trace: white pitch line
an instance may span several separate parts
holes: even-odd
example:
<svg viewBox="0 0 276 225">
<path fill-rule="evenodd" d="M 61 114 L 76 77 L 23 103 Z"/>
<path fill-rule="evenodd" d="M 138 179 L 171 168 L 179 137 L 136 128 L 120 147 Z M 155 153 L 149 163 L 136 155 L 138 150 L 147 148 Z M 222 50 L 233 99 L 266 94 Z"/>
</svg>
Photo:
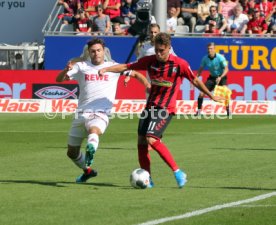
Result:
<svg viewBox="0 0 276 225">
<path fill-rule="evenodd" d="M 220 205 L 215 205 L 215 206 L 190 212 L 178 216 L 168 217 L 150 221 L 148 221 L 137 225 L 155 225 L 171 221 L 178 220 L 191 217 L 201 215 L 210 212 L 220 210 L 226 208 L 234 207 L 243 204 L 258 201 L 269 198 L 273 196 L 276 196 L 276 192 L 272 192 L 270 193 L 269 193 L 261 195 L 251 198 L 239 201 L 228 203 L 227 203 Z"/>
<path fill-rule="evenodd" d="M 239 206 L 235 206 L 233 207 L 247 208 L 257 208 L 258 207 L 263 208 L 276 207 L 276 205 L 241 205 Z"/>
</svg>

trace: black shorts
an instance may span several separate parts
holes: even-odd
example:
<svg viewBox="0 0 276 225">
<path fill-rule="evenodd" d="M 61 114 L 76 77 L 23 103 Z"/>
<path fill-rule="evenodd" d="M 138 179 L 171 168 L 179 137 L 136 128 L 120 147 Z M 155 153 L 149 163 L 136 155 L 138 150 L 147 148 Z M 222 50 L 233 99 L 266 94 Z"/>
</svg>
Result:
<svg viewBox="0 0 276 225">
<path fill-rule="evenodd" d="M 213 91 L 216 85 L 216 78 L 218 77 L 212 77 L 210 75 L 205 83 L 206 88 L 207 87 L 209 91 Z M 227 76 L 225 76 L 220 80 L 220 84 L 219 82 L 218 86 L 222 86 L 227 85 Z"/>
<path fill-rule="evenodd" d="M 173 114 L 169 114 L 166 109 L 149 108 L 145 108 L 140 117 L 138 128 L 138 135 L 141 136 L 151 136 L 159 139 L 161 138 L 163 133 L 170 122 L 172 118 Z"/>
</svg>

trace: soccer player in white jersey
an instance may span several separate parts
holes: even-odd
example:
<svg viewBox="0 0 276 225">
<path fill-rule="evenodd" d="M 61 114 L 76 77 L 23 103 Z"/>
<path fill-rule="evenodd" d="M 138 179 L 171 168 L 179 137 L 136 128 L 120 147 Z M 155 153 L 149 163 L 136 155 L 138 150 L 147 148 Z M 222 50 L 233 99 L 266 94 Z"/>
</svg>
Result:
<svg viewBox="0 0 276 225">
<path fill-rule="evenodd" d="M 76 165 L 85 172 L 75 179 L 77 183 L 86 182 L 89 178 L 97 176 L 97 171 L 92 169 L 91 165 L 93 161 L 94 155 L 97 150 L 99 143 L 99 136 L 104 133 L 108 125 L 109 121 L 108 117 L 111 112 L 116 93 L 118 78 L 119 80 L 120 73 L 116 73 L 108 72 L 101 76 L 98 75 L 98 70 L 116 64 L 113 62 L 104 62 L 104 51 L 105 45 L 103 39 L 95 38 L 88 42 L 88 49 L 91 61 L 83 61 L 75 63 L 69 62 L 66 68 L 57 75 L 56 82 L 62 82 L 68 80 L 75 80 L 79 83 L 80 92 L 77 110 L 69 133 L 68 142 L 68 148 L 67 155 Z M 145 85 L 148 89 L 151 86 L 143 75 L 132 70 L 129 75 L 135 78 Z M 83 139 L 87 137 L 86 154 L 84 155 L 80 150 Z"/>
</svg>

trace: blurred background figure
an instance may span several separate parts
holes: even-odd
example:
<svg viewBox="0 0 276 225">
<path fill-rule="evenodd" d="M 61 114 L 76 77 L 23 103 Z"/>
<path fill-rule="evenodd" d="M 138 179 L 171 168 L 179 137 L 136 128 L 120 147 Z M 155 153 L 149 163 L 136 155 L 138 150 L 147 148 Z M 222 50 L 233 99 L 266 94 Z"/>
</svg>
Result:
<svg viewBox="0 0 276 225">
<path fill-rule="evenodd" d="M 136 11 L 137 7 L 136 2 L 135 4 L 133 0 L 123 0 L 122 2 L 121 11 L 121 15 L 123 19 L 125 24 L 130 25 L 134 23 L 136 19 Z"/>
<path fill-rule="evenodd" d="M 239 4 L 235 6 L 233 12 L 235 13 L 227 19 L 227 32 L 228 32 L 234 35 L 241 34 L 245 34 L 247 29 L 247 24 L 249 20 L 248 16 L 246 14 L 242 13 L 243 11 L 243 9 L 241 5 Z"/>
<path fill-rule="evenodd" d="M 97 15 L 96 6 L 102 4 L 102 1 L 100 0 L 82 0 L 82 2 L 83 8 L 85 12 L 87 17 L 89 17 L 92 21 L 93 19 L 93 17 Z"/>
<path fill-rule="evenodd" d="M 103 35 L 101 34 L 110 35 L 112 34 L 112 30 L 110 18 L 109 16 L 103 13 L 103 7 L 102 5 L 98 5 L 97 7 L 96 5 L 97 14 L 93 19 L 93 32 L 97 32 L 93 34 L 98 34 Z"/>
<path fill-rule="evenodd" d="M 128 35 L 128 34 L 127 30 L 123 29 L 120 24 L 121 23 L 113 23 L 113 35 L 123 36 Z"/>
<path fill-rule="evenodd" d="M 198 6 L 198 13 L 197 11 L 198 17 L 197 24 L 200 25 L 204 25 L 205 23 L 206 18 L 210 15 L 210 7 L 213 6 L 217 6 L 216 2 L 209 0 L 203 0 L 203 2 L 201 2 Z"/>
<path fill-rule="evenodd" d="M 184 24 L 189 26 L 189 31 L 192 33 L 194 33 L 195 26 L 197 22 L 197 20 L 198 14 L 197 16 L 198 8 L 198 4 L 199 4 L 197 0 L 184 0 L 182 4 L 181 11 L 181 15 L 178 20 L 178 25 L 184 25 Z"/>
<path fill-rule="evenodd" d="M 78 12 L 79 9 L 81 9 L 81 1 L 79 0 L 58 0 L 58 5 L 63 6 L 64 9 L 62 14 L 61 14 L 57 17 L 62 20 L 64 24 L 72 24 L 74 21 L 74 17 Z"/>
<path fill-rule="evenodd" d="M 76 35 L 91 35 L 92 29 L 92 22 L 86 14 L 84 10 L 80 9 L 78 12 L 78 16 L 75 22 L 74 23 L 74 30 L 76 33 Z"/>
<path fill-rule="evenodd" d="M 168 12 L 166 23 L 167 25 L 167 32 L 171 34 L 174 34 L 177 26 L 177 19 L 176 12 L 177 14 L 176 8 L 172 7 Z"/>
<path fill-rule="evenodd" d="M 104 0 L 103 3 L 104 14 L 108 15 L 112 23 L 113 22 L 119 22 L 120 24 L 124 24 L 124 20 L 121 16 L 121 9 L 120 11 L 121 5 L 121 0 Z"/>
<path fill-rule="evenodd" d="M 205 33 L 223 34 L 224 30 L 227 28 L 227 24 L 226 20 L 223 15 L 218 13 L 217 11 L 217 7 L 215 6 L 211 6 L 210 9 L 210 15 L 206 18 L 205 25 Z"/>
<path fill-rule="evenodd" d="M 269 19 L 269 22 L 268 33 L 274 36 L 276 35 L 276 7 L 275 5 L 273 12 L 273 13 Z"/>
<path fill-rule="evenodd" d="M 179 17 L 181 10 L 181 1 L 179 0 L 167 0 L 167 15 L 168 13 L 173 6 L 176 10 L 176 16 Z"/>
<path fill-rule="evenodd" d="M 249 20 L 247 30 L 248 34 L 257 34 L 262 35 L 267 33 L 268 27 L 266 22 L 264 18 L 260 16 L 260 12 L 258 8 L 255 8 L 254 11 L 253 18 Z"/>
<path fill-rule="evenodd" d="M 221 14 L 227 19 L 231 16 L 233 15 L 233 11 L 234 7 L 238 4 L 237 3 L 230 0 L 223 0 L 218 3 L 218 12 Z"/>
<path fill-rule="evenodd" d="M 24 69 L 23 62 L 23 58 L 21 54 L 19 53 L 18 52 L 15 56 L 14 62 L 11 64 L 11 69 L 14 70 L 22 70 Z"/>
</svg>

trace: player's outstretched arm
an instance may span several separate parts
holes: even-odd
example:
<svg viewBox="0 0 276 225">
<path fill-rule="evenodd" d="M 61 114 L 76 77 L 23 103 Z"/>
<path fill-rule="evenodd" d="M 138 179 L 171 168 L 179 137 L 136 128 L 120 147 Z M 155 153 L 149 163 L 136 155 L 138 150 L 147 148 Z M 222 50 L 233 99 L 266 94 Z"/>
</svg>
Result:
<svg viewBox="0 0 276 225">
<path fill-rule="evenodd" d="M 219 102 L 220 102 L 225 99 L 222 98 L 217 96 L 215 96 L 210 92 L 202 81 L 196 77 L 192 82 L 194 86 L 198 88 L 198 89 L 204 93 L 214 101 Z"/>
<path fill-rule="evenodd" d="M 77 62 L 75 61 L 69 61 L 66 66 L 64 70 L 63 70 L 58 74 L 56 78 L 56 82 L 62 82 L 68 80 L 70 80 L 68 76 L 67 77 L 67 72 L 72 69 L 73 65 Z"/>
<path fill-rule="evenodd" d="M 66 68 L 58 74 L 56 78 L 56 82 L 62 82 L 70 79 L 69 78 L 67 75 L 68 70 L 69 72 L 68 68 Z"/>
<path fill-rule="evenodd" d="M 148 81 L 144 75 L 136 71 L 132 70 L 130 76 L 135 78 L 136 79 L 148 89 L 152 88 L 151 87 L 151 85 Z"/>
<path fill-rule="evenodd" d="M 105 74 L 103 73 L 109 72 L 120 73 L 125 71 L 129 68 L 127 68 L 127 64 L 119 64 L 112 66 L 103 68 L 98 71 L 98 73 L 100 76 Z"/>
<path fill-rule="evenodd" d="M 201 76 L 201 75 L 203 68 L 201 65 L 197 72 L 197 77 Z"/>
</svg>

